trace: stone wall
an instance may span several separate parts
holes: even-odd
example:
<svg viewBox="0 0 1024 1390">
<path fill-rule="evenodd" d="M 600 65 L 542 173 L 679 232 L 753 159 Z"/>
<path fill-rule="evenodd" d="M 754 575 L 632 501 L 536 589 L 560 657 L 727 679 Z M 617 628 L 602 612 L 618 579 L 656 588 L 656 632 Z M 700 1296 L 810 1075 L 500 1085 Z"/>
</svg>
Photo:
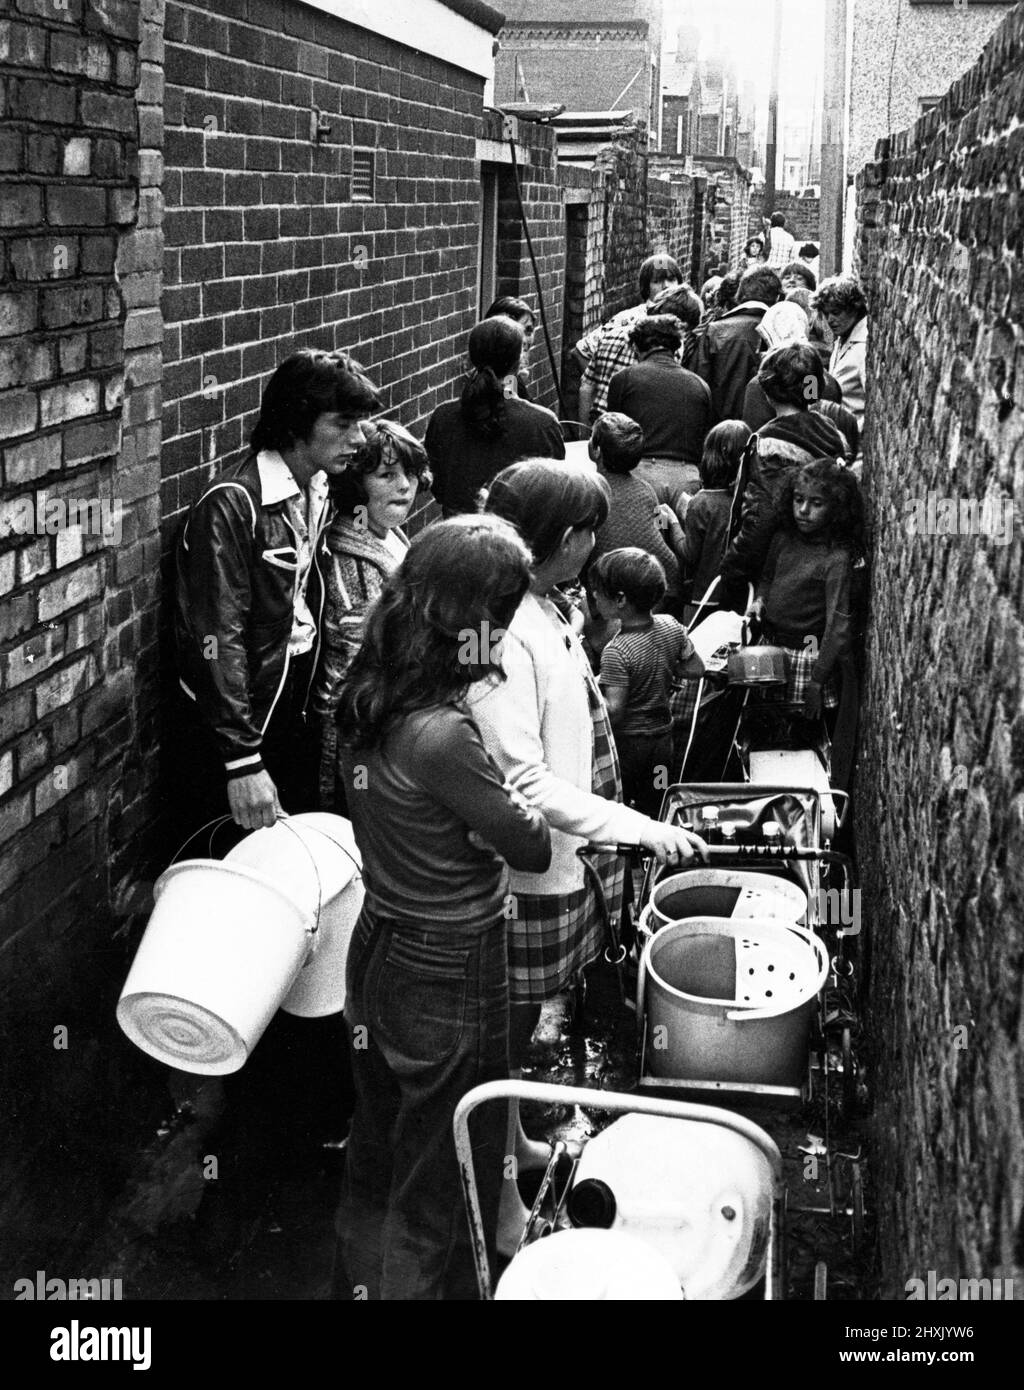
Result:
<svg viewBox="0 0 1024 1390">
<path fill-rule="evenodd" d="M 43 1253 L 57 1241 L 67 1247 L 97 1201 L 96 1176 L 108 1181 L 140 1114 L 118 1114 L 117 1101 L 134 1065 L 112 1019 L 125 962 L 113 936 L 145 863 L 154 813 L 158 553 L 161 342 L 160 283 L 163 0 L 4 0 L 0 5 L 0 438 L 3 460 L 0 541 L 0 1083 L 3 1131 L 0 1214 L 6 1252 Z"/>
<path fill-rule="evenodd" d="M 877 1200 L 883 1267 L 889 1296 L 902 1297 L 911 1277 L 1024 1277 L 1024 1061 L 1021 996 L 1024 949 L 1024 542 L 1024 270 L 1021 259 L 1021 189 L 1024 138 L 1017 116 L 1024 98 L 1024 7 L 1018 7 L 991 39 L 981 59 L 914 128 L 879 143 L 876 162 L 860 174 L 859 264 L 870 302 L 869 398 L 864 471 L 874 538 L 865 720 L 855 800 L 871 964 L 866 1042 L 873 1056 Z"/>
</svg>

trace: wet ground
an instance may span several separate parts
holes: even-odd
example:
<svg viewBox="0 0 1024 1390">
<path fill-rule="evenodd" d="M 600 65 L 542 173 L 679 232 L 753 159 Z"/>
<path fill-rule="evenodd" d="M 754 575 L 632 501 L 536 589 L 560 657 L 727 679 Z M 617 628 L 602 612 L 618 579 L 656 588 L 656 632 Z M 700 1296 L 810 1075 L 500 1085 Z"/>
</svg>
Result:
<svg viewBox="0 0 1024 1390">
<path fill-rule="evenodd" d="M 323 1300 L 329 1296 L 334 1244 L 333 1217 L 343 1157 L 339 1147 L 297 1151 L 280 1175 L 250 1192 L 241 1209 L 216 1210 L 199 1225 L 194 1217 L 206 1187 L 199 1163 L 217 1108 L 217 1082 L 194 1088 L 177 1112 L 169 1099 L 168 1118 L 139 1156 L 134 1173 L 84 1266 L 109 1278 L 122 1278 L 125 1298 L 149 1300 Z M 819 1072 L 810 1101 L 788 1109 L 759 1110 L 731 1102 L 770 1133 L 782 1152 L 789 1210 L 785 1223 L 787 1256 L 786 1297 L 800 1301 L 814 1298 L 816 1270 L 830 1300 L 875 1298 L 871 1221 L 853 1220 L 853 1164 L 838 1155 L 859 1152 L 864 1121 L 839 1104 L 839 1073 L 830 1073 L 829 1099 Z M 591 973 L 586 1007 L 574 1021 L 569 997 L 559 998 L 546 1008 L 534 1042 L 528 1075 L 532 1080 L 628 1092 L 637 1082 L 636 1018 L 620 1001 L 615 972 L 602 964 Z M 525 1127 L 533 1134 L 584 1140 L 609 1121 L 595 1112 L 524 1106 Z M 866 1207 L 871 1208 L 870 1175 L 862 1165 Z M 835 1208 L 834 1216 L 796 1208 Z M 863 1101 L 866 1077 L 858 1077 Z"/>
</svg>

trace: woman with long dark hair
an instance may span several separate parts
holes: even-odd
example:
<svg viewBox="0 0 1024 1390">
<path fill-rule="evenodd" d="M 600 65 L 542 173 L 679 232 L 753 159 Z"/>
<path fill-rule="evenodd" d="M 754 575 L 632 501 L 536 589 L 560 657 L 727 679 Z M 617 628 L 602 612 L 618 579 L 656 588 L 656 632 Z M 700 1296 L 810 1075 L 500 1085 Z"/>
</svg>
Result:
<svg viewBox="0 0 1024 1390">
<path fill-rule="evenodd" d="M 348 1144 L 335 1287 L 337 1297 L 406 1300 L 476 1297 L 473 1265 L 452 1133 L 454 1106 L 473 1085 L 507 1076 L 508 1018 L 504 861 L 518 871 L 542 872 L 551 858 L 546 822 L 503 782 L 464 703 L 472 683 L 485 676 L 501 681 L 501 638 L 530 582 L 530 553 L 512 527 L 494 517 L 466 516 L 433 525 L 416 537 L 368 619 L 363 644 L 349 666 L 339 705 L 340 758 L 355 836 L 362 855 L 366 898 L 348 953 L 345 1018 L 351 1030 L 356 1109 Z M 473 1130 L 485 1230 L 495 1232 L 504 1148 L 504 1118 L 494 1106 L 482 1108 Z"/>
<path fill-rule="evenodd" d="M 509 317 L 499 315 L 479 323 L 470 333 L 468 347 L 472 370 L 464 384 L 459 400 L 437 407 L 428 422 L 425 443 L 434 477 L 433 491 L 447 515 L 478 510 L 480 493 L 502 468 L 519 459 L 530 457 L 565 458 L 565 447 L 559 422 L 551 411 L 518 398 L 515 381 L 525 347 L 522 327 Z"/>
</svg>

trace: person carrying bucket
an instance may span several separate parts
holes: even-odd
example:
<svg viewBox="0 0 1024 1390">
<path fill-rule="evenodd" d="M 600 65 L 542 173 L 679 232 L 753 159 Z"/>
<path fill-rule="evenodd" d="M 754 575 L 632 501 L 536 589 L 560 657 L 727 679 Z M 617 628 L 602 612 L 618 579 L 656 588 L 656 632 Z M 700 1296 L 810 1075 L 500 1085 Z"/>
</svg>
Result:
<svg viewBox="0 0 1024 1390">
<path fill-rule="evenodd" d="M 277 368 L 265 391 L 247 460 L 224 471 L 195 502 L 177 548 L 175 623 L 179 685 L 183 695 L 173 771 L 179 826 L 191 832 L 225 811 L 245 831 L 273 825 L 282 810 L 294 812 L 316 809 L 318 756 L 315 725 L 305 717 L 320 646 L 318 619 L 324 602 L 320 555 L 328 514 L 328 478 L 341 475 L 364 442 L 362 424 L 382 404 L 374 386 L 347 354 L 305 350 L 289 357 Z"/>
<path fill-rule="evenodd" d="M 178 544 L 174 618 L 180 691 L 169 736 L 168 774 L 176 845 L 189 835 L 194 853 L 226 852 L 241 832 L 272 827 L 282 813 L 314 812 L 318 806 L 319 726 L 306 716 L 320 645 L 323 534 L 329 519 L 328 478 L 341 475 L 364 442 L 363 423 L 381 404 L 376 388 L 345 353 L 301 351 L 282 361 L 265 388 L 247 459 L 226 469 L 196 500 Z M 309 1020 L 277 1013 L 245 1068 L 222 1095 L 199 1102 L 194 1078 L 175 1073 L 170 1084 L 176 1100 L 219 1111 L 213 1146 L 219 1163 L 217 1181 L 206 1182 L 195 1231 L 201 1252 L 218 1261 L 236 1247 L 256 1210 L 264 1202 L 277 1173 L 294 1169 L 299 1158 L 320 1162 L 322 1145 L 335 1142 L 343 1131 L 351 1096 L 342 1015 Z M 196 842 L 196 832 L 229 814 L 234 824 L 227 829 Z"/>
</svg>

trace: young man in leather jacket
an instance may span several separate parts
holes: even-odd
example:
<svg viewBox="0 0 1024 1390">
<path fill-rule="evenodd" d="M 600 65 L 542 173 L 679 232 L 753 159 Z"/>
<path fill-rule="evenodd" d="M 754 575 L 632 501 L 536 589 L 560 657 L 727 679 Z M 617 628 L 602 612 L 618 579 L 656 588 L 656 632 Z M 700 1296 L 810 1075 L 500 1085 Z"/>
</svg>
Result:
<svg viewBox="0 0 1024 1390">
<path fill-rule="evenodd" d="M 305 716 L 319 651 L 323 586 L 320 567 L 328 515 L 328 479 L 343 472 L 363 441 L 361 425 L 381 404 L 375 388 L 347 354 L 306 350 L 292 355 L 279 366 L 265 389 L 248 459 L 225 470 L 194 504 L 178 545 L 175 606 L 177 673 L 186 704 L 183 760 L 178 773 L 193 829 L 226 810 L 245 831 L 273 825 L 281 811 L 297 812 L 316 808 L 317 726 Z"/>
</svg>

